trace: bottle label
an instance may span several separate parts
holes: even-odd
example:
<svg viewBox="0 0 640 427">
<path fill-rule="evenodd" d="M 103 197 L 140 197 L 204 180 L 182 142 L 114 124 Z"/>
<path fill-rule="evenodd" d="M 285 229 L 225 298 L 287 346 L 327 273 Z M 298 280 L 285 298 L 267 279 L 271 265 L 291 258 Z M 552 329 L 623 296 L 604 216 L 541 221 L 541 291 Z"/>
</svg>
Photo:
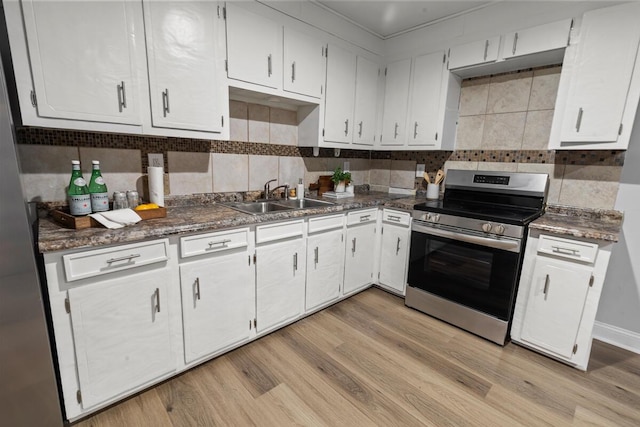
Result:
<svg viewBox="0 0 640 427">
<path fill-rule="evenodd" d="M 74 184 L 74 185 L 82 187 L 86 185 L 86 181 L 81 177 L 77 177 L 79 178 L 75 178 L 73 182 Z"/>
<path fill-rule="evenodd" d="M 69 195 L 69 207 L 71 215 L 87 215 L 91 213 L 91 202 L 89 193 L 84 195 Z"/>
<path fill-rule="evenodd" d="M 104 185 L 104 180 L 102 176 L 99 176 L 95 178 L 95 183 L 100 185 Z"/>
<path fill-rule="evenodd" d="M 108 193 L 93 193 L 90 195 L 91 207 L 92 212 L 101 212 L 109 210 L 109 202 Z"/>
</svg>

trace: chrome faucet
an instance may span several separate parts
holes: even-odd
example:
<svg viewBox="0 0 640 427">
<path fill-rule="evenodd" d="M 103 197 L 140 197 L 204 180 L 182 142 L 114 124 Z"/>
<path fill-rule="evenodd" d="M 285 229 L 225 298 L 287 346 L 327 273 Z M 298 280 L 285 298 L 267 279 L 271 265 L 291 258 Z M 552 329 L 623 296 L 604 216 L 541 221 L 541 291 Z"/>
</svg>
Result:
<svg viewBox="0 0 640 427">
<path fill-rule="evenodd" d="M 284 194 L 285 192 L 284 199 L 287 200 L 289 199 L 289 186 L 288 184 L 284 184 L 276 187 L 270 190 L 271 193 L 280 188 L 284 188 Z"/>
<path fill-rule="evenodd" d="M 271 179 L 264 184 L 264 197 L 265 199 L 269 199 L 270 191 L 269 185 L 272 181 L 273 182 L 277 181 L 277 179 Z"/>
</svg>

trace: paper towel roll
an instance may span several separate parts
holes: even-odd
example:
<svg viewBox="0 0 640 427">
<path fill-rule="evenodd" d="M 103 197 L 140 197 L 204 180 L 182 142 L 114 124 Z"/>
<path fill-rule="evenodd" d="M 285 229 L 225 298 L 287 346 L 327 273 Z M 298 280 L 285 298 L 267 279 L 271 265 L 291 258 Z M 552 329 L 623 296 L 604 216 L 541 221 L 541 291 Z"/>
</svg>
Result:
<svg viewBox="0 0 640 427">
<path fill-rule="evenodd" d="M 164 174 L 163 167 L 156 167 L 148 166 L 148 176 L 149 188 L 150 202 L 158 205 L 159 206 L 164 207 Z"/>
</svg>

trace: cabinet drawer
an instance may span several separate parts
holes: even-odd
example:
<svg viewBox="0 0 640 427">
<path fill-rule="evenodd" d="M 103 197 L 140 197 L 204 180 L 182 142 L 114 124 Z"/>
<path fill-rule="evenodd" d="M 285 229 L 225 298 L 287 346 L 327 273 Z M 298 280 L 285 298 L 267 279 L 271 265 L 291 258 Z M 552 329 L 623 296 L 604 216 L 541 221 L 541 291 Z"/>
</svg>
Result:
<svg viewBox="0 0 640 427">
<path fill-rule="evenodd" d="M 63 257 L 66 279 L 69 282 L 86 278 L 134 268 L 155 263 L 163 262 L 169 259 L 168 252 L 168 239 L 154 241 L 94 250 L 65 255 Z"/>
<path fill-rule="evenodd" d="M 347 215 L 347 226 L 363 223 L 372 222 L 376 222 L 378 209 L 374 208 L 375 209 L 370 209 L 353 212 L 349 212 Z"/>
<path fill-rule="evenodd" d="M 262 243 L 284 239 L 303 236 L 303 220 L 297 220 L 283 223 L 269 224 L 256 227 L 256 243 Z"/>
<path fill-rule="evenodd" d="M 406 226 L 410 225 L 411 218 L 410 214 L 406 212 L 396 211 L 395 210 L 383 209 L 383 214 L 382 220 L 385 222 L 393 223 Z"/>
<path fill-rule="evenodd" d="M 180 238 L 181 257 L 183 258 L 200 255 L 219 252 L 248 246 L 248 235 L 249 229 L 245 229 L 224 231 Z"/>
<path fill-rule="evenodd" d="M 342 228 L 344 224 L 344 215 L 341 214 L 339 215 L 326 216 L 314 218 L 310 218 L 308 222 L 308 232 L 312 233 L 334 229 L 338 228 Z"/>
<path fill-rule="evenodd" d="M 560 238 L 555 236 L 544 235 L 540 235 L 538 245 L 538 252 L 564 258 L 576 260 L 589 263 L 594 263 L 598 249 L 598 245 L 594 243 L 585 242 Z"/>
</svg>

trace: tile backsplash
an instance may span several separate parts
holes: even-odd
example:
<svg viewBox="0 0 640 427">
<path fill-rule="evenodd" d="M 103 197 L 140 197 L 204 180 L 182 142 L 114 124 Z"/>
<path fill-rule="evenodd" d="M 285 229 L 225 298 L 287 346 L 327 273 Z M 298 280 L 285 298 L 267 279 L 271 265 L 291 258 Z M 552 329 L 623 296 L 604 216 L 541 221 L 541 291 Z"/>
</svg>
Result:
<svg viewBox="0 0 640 427">
<path fill-rule="evenodd" d="M 103 174 L 110 190 L 135 188 L 143 193 L 148 153 L 164 153 L 167 191 L 172 196 L 208 193 L 260 191 L 267 180 L 278 179 L 272 186 L 284 184 L 295 185 L 302 177 L 306 186 L 348 160 L 354 185 L 369 184 L 372 190 L 388 191 L 389 187 L 426 189 L 424 180 L 415 176 L 416 164 L 424 164 L 434 179 L 437 169 L 501 170 L 548 173 L 551 179 L 548 202 L 610 209 L 614 207 L 625 151 L 554 151 L 547 148 L 561 66 L 552 66 L 524 71 L 463 80 L 460 99 L 456 151 L 377 151 L 341 150 L 340 157 L 334 157 L 333 149 L 320 149 L 320 157 L 313 157 L 311 148 L 297 147 L 297 120 L 295 111 L 236 101 L 230 101 L 230 141 L 154 137 L 25 127 L 17 129 L 18 145 L 26 194 L 29 200 L 46 201 L 64 201 L 71 159 L 81 159 L 86 178 L 93 158 L 101 161 Z"/>
</svg>

